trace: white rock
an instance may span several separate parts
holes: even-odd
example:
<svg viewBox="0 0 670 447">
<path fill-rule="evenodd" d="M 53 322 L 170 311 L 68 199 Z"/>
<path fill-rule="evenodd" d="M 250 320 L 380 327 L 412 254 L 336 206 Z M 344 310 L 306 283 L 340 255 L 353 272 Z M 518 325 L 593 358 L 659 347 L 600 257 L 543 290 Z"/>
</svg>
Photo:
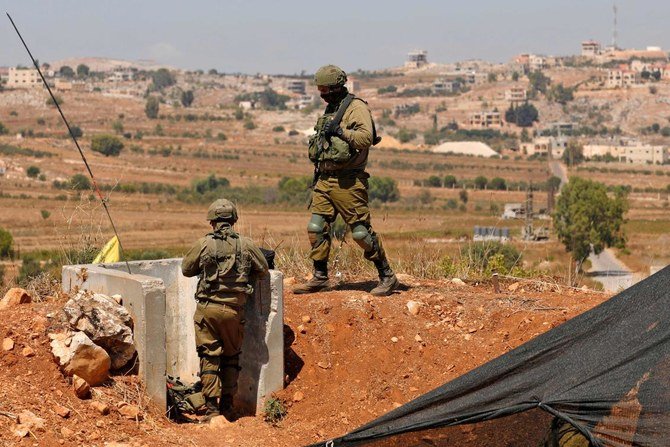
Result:
<svg viewBox="0 0 670 447">
<path fill-rule="evenodd" d="M 413 315 L 418 315 L 420 311 L 421 305 L 422 304 L 416 301 L 411 300 L 409 301 L 408 301 L 406 305 L 409 312 Z"/>
<path fill-rule="evenodd" d="M 21 288 L 10 288 L 7 292 L 3 298 L 0 302 L 0 309 L 2 309 L 17 306 L 15 305 L 30 303 L 33 299 L 27 291 Z"/>
<path fill-rule="evenodd" d="M 46 423 L 44 419 L 38 417 L 30 411 L 24 410 L 17 415 L 17 430 L 22 431 L 27 430 L 30 432 L 43 431 Z"/>
<path fill-rule="evenodd" d="M 450 281 L 454 284 L 461 286 L 466 285 L 460 278 L 454 278 Z"/>
<path fill-rule="evenodd" d="M 94 343 L 105 349 L 111 358 L 111 369 L 117 369 L 122 368 L 135 356 L 136 350 L 134 343 L 132 330 L 133 322 L 127 310 L 113 299 L 105 295 L 80 292 L 65 304 L 64 311 L 72 329 L 85 332 Z"/>
<path fill-rule="evenodd" d="M 68 376 L 77 375 L 93 386 L 99 385 L 108 379 L 111 360 L 106 351 L 92 342 L 84 332 L 77 332 L 68 337 L 61 336 L 53 338 L 51 344 L 53 354 L 64 373 Z"/>
</svg>

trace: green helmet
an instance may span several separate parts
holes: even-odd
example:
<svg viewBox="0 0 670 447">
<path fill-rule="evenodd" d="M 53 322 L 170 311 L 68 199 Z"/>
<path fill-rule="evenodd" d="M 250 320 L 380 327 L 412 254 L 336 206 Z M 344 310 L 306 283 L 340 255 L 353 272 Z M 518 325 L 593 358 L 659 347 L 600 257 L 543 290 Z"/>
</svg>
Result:
<svg viewBox="0 0 670 447">
<path fill-rule="evenodd" d="M 207 215 L 207 219 L 210 221 L 228 221 L 233 225 L 238 219 L 237 210 L 235 205 L 230 201 L 226 199 L 218 199 L 211 204 L 208 210 Z"/>
<path fill-rule="evenodd" d="M 347 81 L 347 76 L 345 72 L 340 68 L 334 65 L 325 65 L 318 69 L 315 75 L 314 79 L 317 86 L 344 86 Z"/>
</svg>

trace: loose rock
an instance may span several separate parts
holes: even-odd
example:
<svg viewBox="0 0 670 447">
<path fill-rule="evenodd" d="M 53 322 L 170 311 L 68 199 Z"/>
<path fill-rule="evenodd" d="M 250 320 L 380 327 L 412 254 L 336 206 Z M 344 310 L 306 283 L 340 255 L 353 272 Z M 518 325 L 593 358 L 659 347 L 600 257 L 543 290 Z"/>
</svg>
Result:
<svg viewBox="0 0 670 447">
<path fill-rule="evenodd" d="M 2 343 L 2 347 L 3 351 L 9 351 L 13 350 L 15 344 L 12 338 L 4 338 Z"/>
<path fill-rule="evenodd" d="M 2 300 L 0 300 L 0 309 L 4 309 L 9 307 L 13 307 L 17 305 L 22 304 L 30 303 L 32 299 L 31 295 L 25 290 L 21 288 L 11 288 L 7 292 Z"/>
<path fill-rule="evenodd" d="M 225 416 L 219 415 L 221 416 L 216 416 L 211 419 L 209 423 L 210 428 L 218 429 L 222 428 L 226 428 L 230 426 L 232 423 L 225 418 Z"/>
<path fill-rule="evenodd" d="M 59 416 L 63 418 L 67 418 L 70 416 L 71 412 L 69 408 L 59 405 L 54 406 L 54 410 L 58 416 Z"/>
<path fill-rule="evenodd" d="M 22 351 L 22 355 L 25 357 L 31 357 L 35 356 L 35 352 L 34 349 L 29 346 L 25 346 Z"/>
<path fill-rule="evenodd" d="M 66 427 L 62 427 L 60 431 L 61 432 L 61 436 L 66 439 L 70 439 L 74 434 L 74 431 Z"/>
<path fill-rule="evenodd" d="M 308 315 L 303 315 L 301 319 L 303 323 L 305 323 L 306 324 L 311 322 L 311 317 Z"/>
<path fill-rule="evenodd" d="M 409 301 L 408 301 L 406 305 L 408 310 L 410 314 L 415 315 L 415 316 L 419 314 L 421 306 L 421 303 L 411 300 Z"/>
<path fill-rule="evenodd" d="M 43 431 L 46 423 L 44 419 L 40 418 L 30 411 L 25 410 L 17 415 L 17 425 L 16 429 L 22 433 L 23 431 L 34 432 Z M 20 437 L 24 437 L 24 435 Z"/>
<path fill-rule="evenodd" d="M 85 333 L 81 332 L 77 332 L 71 335 L 67 334 L 54 334 L 50 335 L 52 352 L 62 370 L 67 376 L 76 375 L 82 378 L 91 385 L 96 386 L 101 384 L 109 378 L 109 372 L 111 364 L 111 360 L 106 351 L 89 339 Z"/>
<path fill-rule="evenodd" d="M 63 309 L 72 328 L 85 333 L 96 344 L 105 349 L 111 358 L 111 369 L 117 369 L 122 368 L 135 356 L 136 350 L 134 343 L 132 330 L 133 326 L 132 318 L 126 309 L 117 303 L 114 299 L 102 294 L 93 294 L 81 291 L 66 303 Z"/>
<path fill-rule="evenodd" d="M 307 331 L 305 326 L 303 325 L 299 325 L 297 328 L 300 333 L 305 334 Z"/>
<path fill-rule="evenodd" d="M 399 340 L 398 338 L 394 336 L 394 337 L 391 338 L 391 342 L 393 343 L 397 343 Z"/>
<path fill-rule="evenodd" d="M 95 410 L 102 415 L 106 415 L 109 414 L 110 410 L 109 406 L 106 403 L 98 401 L 91 401 L 90 406 Z"/>
<path fill-rule="evenodd" d="M 74 374 L 73 379 L 73 389 L 76 396 L 81 399 L 86 399 L 90 398 L 91 393 L 90 386 L 84 379 Z"/>
<path fill-rule="evenodd" d="M 422 338 L 418 333 L 415 337 L 415 341 L 420 343 L 424 341 L 423 340 Z"/>
<path fill-rule="evenodd" d="M 125 402 L 120 402 L 117 407 L 119 413 L 126 418 L 134 420 L 141 419 L 140 414 L 140 410 L 137 406 L 129 404 Z"/>
<path fill-rule="evenodd" d="M 467 285 L 459 278 L 453 278 L 451 282 L 454 284 L 461 286 Z"/>
<path fill-rule="evenodd" d="M 514 292 L 520 287 L 520 283 L 518 282 L 516 282 L 508 286 L 508 290 L 512 292 Z"/>
<path fill-rule="evenodd" d="M 304 393 L 301 391 L 297 391 L 293 396 L 293 401 L 295 402 L 299 402 L 303 400 L 304 398 Z"/>
</svg>

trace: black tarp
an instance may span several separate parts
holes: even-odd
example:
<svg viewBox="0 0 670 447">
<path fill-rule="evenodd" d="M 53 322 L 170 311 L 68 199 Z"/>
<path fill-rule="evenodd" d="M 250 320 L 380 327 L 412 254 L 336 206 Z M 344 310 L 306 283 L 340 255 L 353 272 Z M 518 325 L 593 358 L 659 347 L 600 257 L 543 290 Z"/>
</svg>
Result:
<svg viewBox="0 0 670 447">
<path fill-rule="evenodd" d="M 439 443 L 437 434 L 431 438 L 422 435 L 457 426 L 462 431 L 465 423 L 473 439 L 493 420 L 503 421 L 524 439 L 519 421 L 535 430 L 549 426 L 547 416 L 553 415 L 571 423 L 587 437 L 594 446 L 670 446 L 670 266 L 620 293 L 609 300 L 513 350 L 431 391 L 342 437 L 319 443 L 313 446 L 410 445 L 466 445 L 462 443 Z M 494 440 L 471 445 L 522 445 L 514 442 Z M 401 438 L 408 440 L 399 443 L 392 440 Z"/>
</svg>

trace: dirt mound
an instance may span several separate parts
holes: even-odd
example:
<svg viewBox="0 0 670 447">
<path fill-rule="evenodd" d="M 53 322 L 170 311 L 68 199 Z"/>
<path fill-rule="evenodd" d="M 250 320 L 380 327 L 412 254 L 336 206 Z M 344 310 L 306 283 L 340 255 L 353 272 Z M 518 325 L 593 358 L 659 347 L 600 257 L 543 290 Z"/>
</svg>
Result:
<svg viewBox="0 0 670 447">
<path fill-rule="evenodd" d="M 264 422 L 262 416 L 242 418 L 229 425 L 217 428 L 173 424 L 162 417 L 161 412 L 150 406 L 135 376 L 117 376 L 105 386 L 94 388 L 92 401 L 78 399 L 52 359 L 47 334 L 57 329 L 55 316 L 63 304 L 62 299 L 21 305 L 0 311 L 0 339 L 11 338 L 15 347 L 0 354 L 0 445 L 82 445 L 101 446 L 116 442 L 128 446 L 213 445 L 256 446 L 298 446 L 340 435 L 515 347 L 605 300 L 608 296 L 571 290 L 554 291 L 531 283 L 518 285 L 496 295 L 490 286 L 457 285 L 446 281 L 417 281 L 405 278 L 413 286 L 387 298 L 372 297 L 367 292 L 374 284 L 363 282 L 349 284 L 344 290 L 305 296 L 285 295 L 285 319 L 287 388 L 277 395 L 289 411 L 286 418 L 274 426 Z M 14 416 L 27 409 L 45 421 L 45 428 L 20 439 L 15 433 Z M 140 407 L 140 416 L 134 420 L 127 419 L 118 410 L 121 402 Z M 110 408 L 109 414 L 103 415 L 90 401 L 102 402 Z"/>
</svg>

